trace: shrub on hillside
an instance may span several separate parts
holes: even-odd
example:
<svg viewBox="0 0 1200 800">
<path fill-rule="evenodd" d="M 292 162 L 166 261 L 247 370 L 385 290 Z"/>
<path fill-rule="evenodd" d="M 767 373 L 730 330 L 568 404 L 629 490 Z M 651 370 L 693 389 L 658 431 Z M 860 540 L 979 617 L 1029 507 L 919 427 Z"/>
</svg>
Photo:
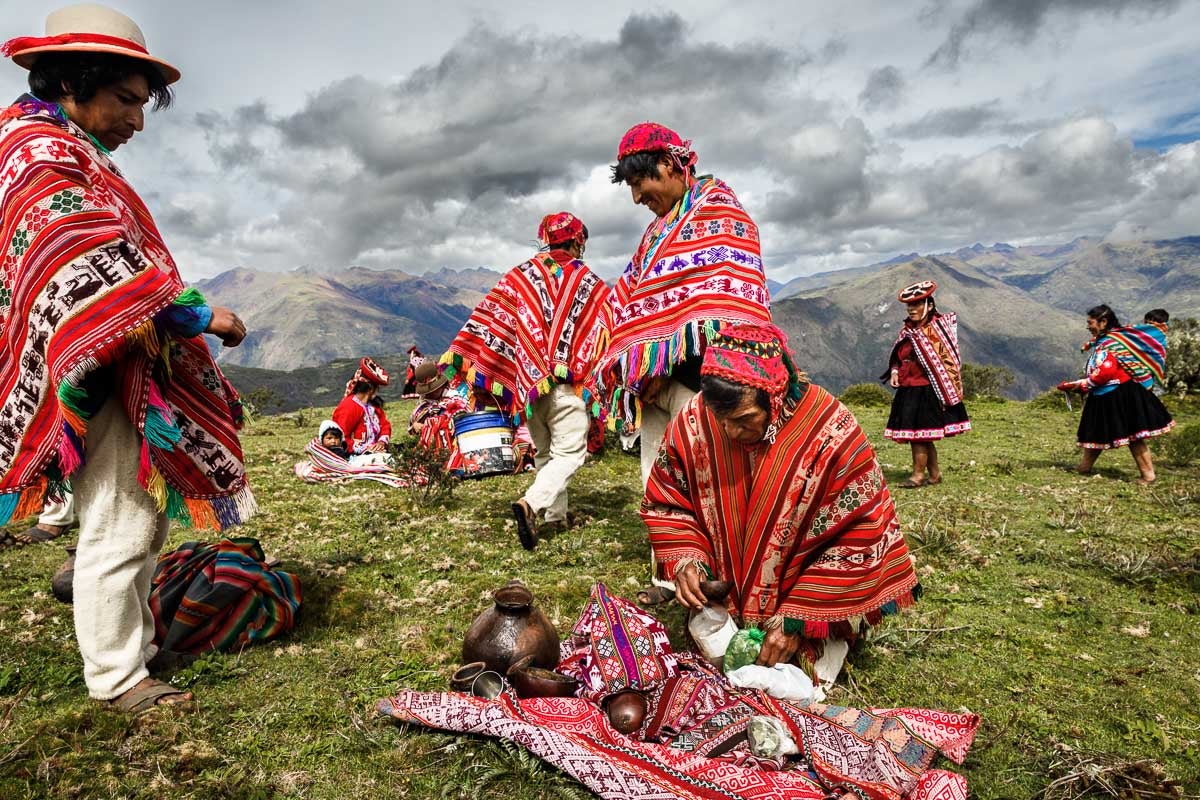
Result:
<svg viewBox="0 0 1200 800">
<path fill-rule="evenodd" d="M 880 385 L 872 383 L 859 383 L 848 386 L 841 394 L 839 398 L 844 404 L 862 407 L 873 407 L 890 406 L 892 399 L 892 395 Z"/>
<path fill-rule="evenodd" d="M 1155 450 L 1173 466 L 1180 467 L 1186 467 L 1200 460 L 1200 424 L 1189 424 L 1178 428 L 1168 435 L 1151 440 Z"/>
<path fill-rule="evenodd" d="M 1189 318 L 1171 322 L 1168 337 L 1167 364 L 1165 379 L 1167 391 L 1173 394 L 1182 395 L 1192 392 L 1200 392 L 1200 320 Z"/>
<path fill-rule="evenodd" d="M 1065 394 L 1057 389 L 1050 389 L 1038 395 L 1028 402 L 1028 407 L 1033 408 L 1067 412 L 1072 410 L 1077 413 L 1081 410 L 1083 399 L 1078 395 L 1074 395 L 1070 398 L 1072 406 L 1068 407 Z"/>
<path fill-rule="evenodd" d="M 970 363 L 963 363 L 961 373 L 964 399 L 969 400 L 994 399 L 1004 400 L 1002 392 L 1014 382 L 1015 378 L 1014 373 L 1007 367 L 992 365 L 982 365 Z"/>
</svg>

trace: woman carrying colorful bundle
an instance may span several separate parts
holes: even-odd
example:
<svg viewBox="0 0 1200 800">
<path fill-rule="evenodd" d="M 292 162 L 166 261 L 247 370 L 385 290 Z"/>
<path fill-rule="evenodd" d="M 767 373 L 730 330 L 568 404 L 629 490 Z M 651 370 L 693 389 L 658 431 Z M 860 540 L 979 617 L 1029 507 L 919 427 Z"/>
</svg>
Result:
<svg viewBox="0 0 1200 800">
<path fill-rule="evenodd" d="M 902 488 L 915 488 L 940 483 L 942 479 L 935 441 L 969 431 L 971 426 L 963 401 L 960 357 L 958 347 L 956 313 L 938 313 L 933 295 L 937 287 L 936 282 L 929 280 L 910 285 L 899 292 L 898 301 L 907 305 L 907 316 L 890 354 L 889 371 L 880 376 L 896 390 L 884 436 L 897 442 L 911 443 L 913 467 L 911 476 L 898 485 Z"/>
<path fill-rule="evenodd" d="M 1087 312 L 1087 328 L 1093 338 L 1083 348 L 1089 353 L 1084 378 L 1058 384 L 1059 390 L 1087 392 L 1077 435 L 1078 446 L 1083 450 L 1077 472 L 1088 475 L 1102 451 L 1128 445 L 1140 473 L 1137 484 L 1148 484 L 1157 479 L 1146 439 L 1166 434 L 1175 425 L 1170 413 L 1151 390 L 1154 384 L 1153 366 L 1165 360 L 1165 345 L 1137 334 L 1145 327 L 1122 328 L 1116 315 L 1108 305 L 1098 305 Z"/>
</svg>

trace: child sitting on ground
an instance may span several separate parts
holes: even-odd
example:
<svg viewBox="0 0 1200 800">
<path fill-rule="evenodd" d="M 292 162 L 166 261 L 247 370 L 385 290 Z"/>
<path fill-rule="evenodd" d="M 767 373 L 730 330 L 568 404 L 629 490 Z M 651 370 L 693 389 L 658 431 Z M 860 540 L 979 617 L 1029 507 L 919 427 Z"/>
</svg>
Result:
<svg viewBox="0 0 1200 800">
<path fill-rule="evenodd" d="M 318 438 L 322 446 L 334 454 L 349 461 L 349 451 L 345 445 L 343 432 L 336 422 L 332 420 L 325 420 L 320 424 Z"/>
</svg>

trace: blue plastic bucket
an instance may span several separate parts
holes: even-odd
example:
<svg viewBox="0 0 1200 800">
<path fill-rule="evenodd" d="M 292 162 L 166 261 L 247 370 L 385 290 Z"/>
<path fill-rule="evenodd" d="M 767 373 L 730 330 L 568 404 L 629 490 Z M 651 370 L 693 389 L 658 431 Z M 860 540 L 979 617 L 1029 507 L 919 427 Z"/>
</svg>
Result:
<svg viewBox="0 0 1200 800">
<path fill-rule="evenodd" d="M 511 474 L 515 466 L 513 447 L 513 432 L 505 415 L 498 411 L 481 411 L 457 414 L 454 418 L 455 437 L 463 462 L 463 478 L 479 478 L 500 474 Z"/>
</svg>

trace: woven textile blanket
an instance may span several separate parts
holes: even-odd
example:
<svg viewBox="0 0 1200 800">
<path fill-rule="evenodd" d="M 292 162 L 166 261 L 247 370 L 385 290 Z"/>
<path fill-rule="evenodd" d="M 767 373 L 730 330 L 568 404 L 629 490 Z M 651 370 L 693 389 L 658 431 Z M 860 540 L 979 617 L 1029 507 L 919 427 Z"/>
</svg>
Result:
<svg viewBox="0 0 1200 800">
<path fill-rule="evenodd" d="M 574 384 L 595 415 L 600 412 L 599 404 L 594 402 L 589 384 L 596 362 L 607 345 L 610 326 L 609 288 L 581 260 L 573 259 L 563 250 L 540 254 L 509 271 L 485 297 L 481 300 L 441 360 L 446 376 L 452 378 L 461 373 L 468 384 L 485 390 L 497 397 L 501 408 L 512 417 L 514 428 L 530 413 L 532 404 L 558 383 Z"/>
<path fill-rule="evenodd" d="M 200 336 L 186 338 L 167 332 L 155 319 L 187 294 L 202 302 L 195 290 L 187 290 L 148 210 L 113 162 L 59 108 L 28 97 L 0 114 L 0 353 L 0 522 L 39 509 L 51 481 L 59 482 L 83 465 L 88 420 L 108 398 L 120 403 L 143 438 L 139 482 L 168 516 L 194 527 L 221 529 L 246 520 L 256 508 L 247 484 L 236 421 L 241 406 Z"/>
<path fill-rule="evenodd" d="M 877 457 L 852 413 L 823 388 L 808 383 L 800 400 L 786 402 L 773 440 L 752 449 L 731 440 L 699 394 L 669 424 L 662 448 L 649 478 L 642 509 L 660 577 L 671 579 L 681 559 L 698 559 L 717 577 L 734 583 L 726 604 L 744 625 L 760 625 L 777 616 L 809 638 L 851 638 L 861 627 L 911 604 L 920 588 Z"/>
<path fill-rule="evenodd" d="M 1166 336 L 1166 325 L 1149 323 L 1117 328 L 1098 337 L 1087 344 L 1084 349 L 1106 350 L 1114 356 L 1123 369 L 1136 381 L 1146 389 L 1153 389 L 1154 385 L 1164 386 L 1167 349 Z"/>
<path fill-rule="evenodd" d="M 917 359 L 944 407 L 951 407 L 963 401 L 961 371 L 961 360 L 957 336 L 957 316 L 955 312 L 943 313 L 935 313 L 927 323 L 919 326 L 906 324 L 902 326 L 893 349 L 906 339 L 912 342 Z"/>
<path fill-rule="evenodd" d="M 308 456 L 308 461 L 296 463 L 293 470 L 297 477 L 309 483 L 330 482 L 339 482 L 349 480 L 365 480 L 378 482 L 396 488 L 405 488 L 410 485 L 410 481 L 396 473 L 391 467 L 377 464 L 352 465 L 345 459 L 321 445 L 319 439 L 313 439 L 305 448 L 305 452 Z"/>
<path fill-rule="evenodd" d="M 613 291 L 613 330 L 608 352 L 600 365 L 601 386 L 612 391 L 612 408 L 624 421 L 637 424 L 640 405 L 636 395 L 647 377 L 670 374 L 675 365 L 702 354 L 708 338 L 723 324 L 767 322 L 771 319 L 757 227 L 726 184 L 707 176 L 698 180 L 676 209 L 651 223 Z"/>
<path fill-rule="evenodd" d="M 302 600 L 300 583 L 292 574 L 268 567 L 259 541 L 246 537 L 219 541 L 214 543 L 188 542 L 159 559 L 152 582 L 149 604 L 155 620 L 155 643 L 163 650 L 178 653 L 198 653 L 229 649 L 275 638 L 293 629 Z"/>
<path fill-rule="evenodd" d="M 605 800 L 665 800 L 673 798 L 716 800 L 819 800 L 848 794 L 869 800 L 966 800 L 967 786 L 963 777 L 930 766 L 938 753 L 960 763 L 972 742 L 979 721 L 976 716 L 918 709 L 862 710 L 771 701 L 802 751 L 798 769 L 768 770 L 739 764 L 727 758 L 710 758 L 666 745 L 635 740 L 614 730 L 596 704 L 580 698 L 543 698 L 520 700 L 509 690 L 492 702 L 460 693 L 426 693 L 406 691 L 378 703 L 379 712 L 402 721 L 436 729 L 489 736 L 512 741 L 569 774 Z"/>
</svg>

